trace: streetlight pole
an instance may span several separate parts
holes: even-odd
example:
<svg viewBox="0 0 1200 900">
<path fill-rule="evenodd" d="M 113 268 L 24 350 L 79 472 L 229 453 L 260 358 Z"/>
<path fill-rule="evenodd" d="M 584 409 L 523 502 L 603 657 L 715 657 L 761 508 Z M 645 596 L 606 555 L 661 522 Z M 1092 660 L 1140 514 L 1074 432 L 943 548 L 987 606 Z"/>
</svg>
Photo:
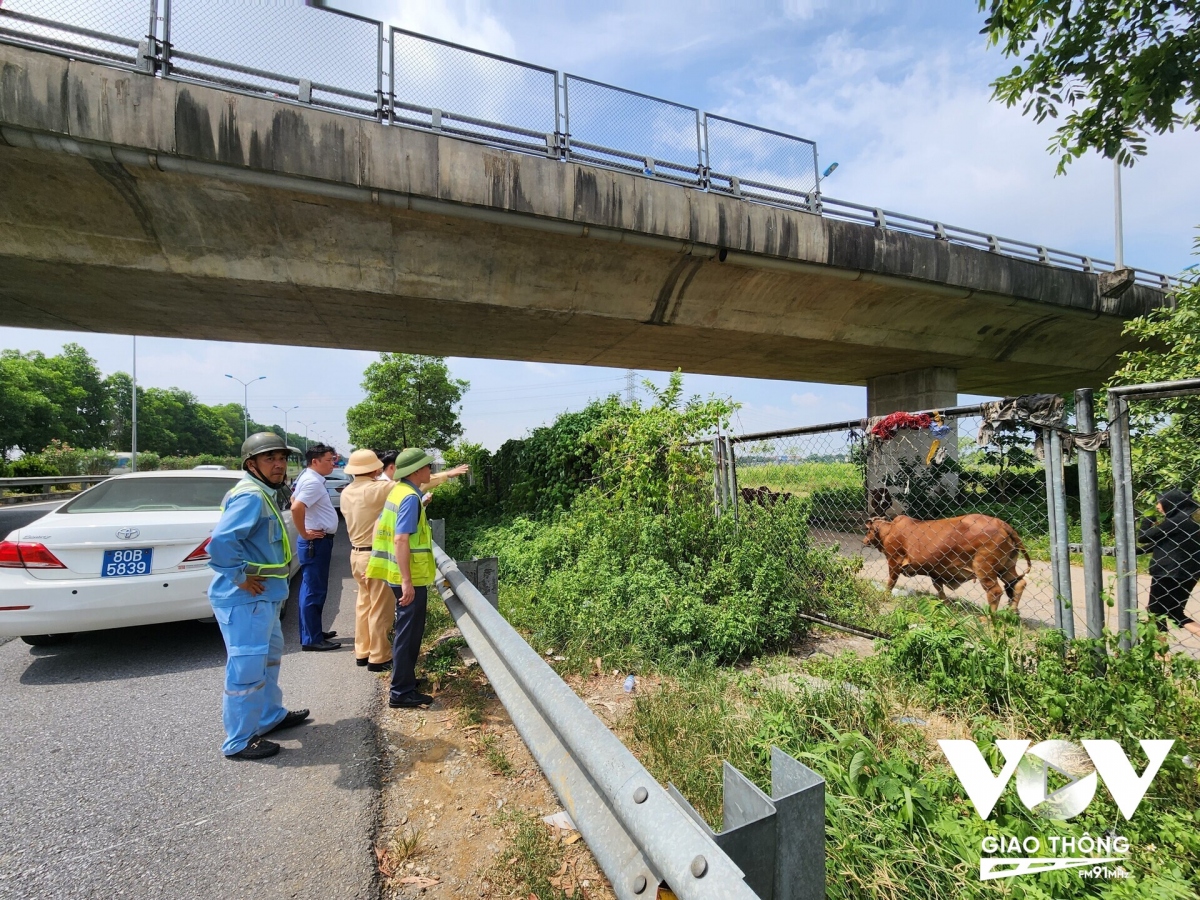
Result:
<svg viewBox="0 0 1200 900">
<path fill-rule="evenodd" d="M 1114 171 L 1114 207 L 1115 229 L 1115 257 L 1114 270 L 1120 270 L 1124 268 L 1123 253 L 1123 219 L 1121 173 L 1121 165 L 1118 157 L 1114 157 L 1113 161 Z"/>
<path fill-rule="evenodd" d="M 132 369 L 131 414 L 131 472 L 137 472 L 137 388 L 136 365 L 136 334 L 132 338 L 133 356 Z"/>
<path fill-rule="evenodd" d="M 288 438 L 288 428 L 287 421 L 289 412 L 301 408 L 297 405 L 289 408 L 283 408 L 273 404 L 273 408 L 282 412 L 284 416 L 284 441 L 287 442 Z"/>
<path fill-rule="evenodd" d="M 312 423 L 306 423 L 298 420 L 298 425 L 303 425 L 305 428 L 305 452 L 307 452 L 309 443 L 308 438 L 308 429 Z"/>
<path fill-rule="evenodd" d="M 260 376 L 257 378 L 246 381 L 236 378 L 230 374 L 226 373 L 225 377 L 229 378 L 243 384 L 244 390 L 244 401 L 243 405 L 244 423 L 244 442 L 248 437 L 248 385 L 257 381 L 265 379 L 267 376 Z"/>
</svg>

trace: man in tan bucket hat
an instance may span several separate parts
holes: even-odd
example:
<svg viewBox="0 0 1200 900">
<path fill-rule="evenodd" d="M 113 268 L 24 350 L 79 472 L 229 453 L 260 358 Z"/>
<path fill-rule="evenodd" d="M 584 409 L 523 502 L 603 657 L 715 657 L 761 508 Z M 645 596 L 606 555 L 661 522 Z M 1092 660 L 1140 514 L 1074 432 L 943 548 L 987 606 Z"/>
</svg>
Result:
<svg viewBox="0 0 1200 900">
<path fill-rule="evenodd" d="M 388 631 L 392 625 L 395 601 L 387 581 L 367 577 L 366 571 L 377 521 L 394 483 L 389 479 L 379 479 L 385 465 L 371 449 L 359 449 L 352 453 L 344 470 L 355 478 L 341 493 L 341 510 L 346 522 L 351 545 L 351 569 L 358 586 L 356 607 L 355 642 L 356 663 L 374 672 L 387 671 L 391 666 L 391 645 L 388 639 Z"/>
</svg>

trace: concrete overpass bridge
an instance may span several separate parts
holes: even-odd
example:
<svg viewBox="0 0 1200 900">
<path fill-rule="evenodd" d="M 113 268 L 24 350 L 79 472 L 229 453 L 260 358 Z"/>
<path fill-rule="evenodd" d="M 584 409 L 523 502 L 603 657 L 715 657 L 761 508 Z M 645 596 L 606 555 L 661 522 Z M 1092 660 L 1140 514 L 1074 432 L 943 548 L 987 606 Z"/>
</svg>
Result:
<svg viewBox="0 0 1200 900">
<path fill-rule="evenodd" d="M 1168 302 L 1166 279 L 1140 272 L 1104 273 L 1097 261 L 822 198 L 811 149 L 809 185 L 772 184 L 715 170 L 706 134 L 726 121 L 694 111 L 700 149 L 695 166 L 623 151 L 558 130 L 565 116 L 555 107 L 553 132 L 469 128 L 473 118 L 404 102 L 380 68 L 376 96 L 289 75 L 294 100 L 269 97 L 260 71 L 230 63 L 246 82 L 185 69 L 186 54 L 154 32 L 118 54 L 77 45 L 44 37 L 48 25 L 0 11 L 0 171 L 0 325 L 412 352 L 868 385 L 870 413 L 953 404 L 958 392 L 1002 394 L 1099 384 L 1131 342 L 1120 334 L 1125 320 Z M 379 53 L 415 37 L 379 26 Z"/>
</svg>

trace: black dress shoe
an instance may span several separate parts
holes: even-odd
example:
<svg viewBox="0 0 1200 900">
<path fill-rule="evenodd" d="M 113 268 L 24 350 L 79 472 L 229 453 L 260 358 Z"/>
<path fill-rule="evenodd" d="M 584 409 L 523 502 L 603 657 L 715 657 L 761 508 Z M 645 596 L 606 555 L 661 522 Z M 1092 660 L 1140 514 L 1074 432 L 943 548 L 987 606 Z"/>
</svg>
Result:
<svg viewBox="0 0 1200 900">
<path fill-rule="evenodd" d="M 394 709 L 397 708 L 414 708 L 425 707 L 429 705 L 433 702 L 433 697 L 416 691 L 412 691 L 402 697 L 398 700 L 389 699 L 389 707 Z"/>
<path fill-rule="evenodd" d="M 298 710 L 288 711 L 283 719 L 264 734 L 268 734 L 278 731 L 294 727 L 308 720 L 311 712 L 307 709 L 300 709 Z"/>
<path fill-rule="evenodd" d="M 301 649 L 304 651 L 327 651 L 340 649 L 342 645 L 328 640 L 324 640 L 320 643 L 311 645 L 302 645 Z"/>
<path fill-rule="evenodd" d="M 356 665 L 361 667 L 369 665 L 369 660 L 368 656 L 363 658 L 356 658 Z"/>
<path fill-rule="evenodd" d="M 226 755 L 226 759 L 236 759 L 255 760 L 267 758 L 276 755 L 280 749 L 280 744 L 267 740 L 260 736 L 256 736 L 242 750 L 235 753 Z"/>
<path fill-rule="evenodd" d="M 380 663 L 368 663 L 367 668 L 369 672 L 380 672 L 391 671 L 393 664 L 391 661 L 387 661 Z"/>
<path fill-rule="evenodd" d="M 322 632 L 323 638 L 327 640 L 337 636 L 338 632 L 335 630 L 329 631 Z"/>
</svg>

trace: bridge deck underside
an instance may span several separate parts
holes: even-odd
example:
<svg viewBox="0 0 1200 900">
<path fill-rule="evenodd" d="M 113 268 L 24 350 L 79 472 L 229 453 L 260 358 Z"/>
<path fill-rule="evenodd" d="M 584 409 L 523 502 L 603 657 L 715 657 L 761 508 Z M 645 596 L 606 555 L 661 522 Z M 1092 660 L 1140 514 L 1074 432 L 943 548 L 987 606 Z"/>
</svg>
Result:
<svg viewBox="0 0 1200 900">
<path fill-rule="evenodd" d="M 1000 394 L 1097 382 L 1126 345 L 1120 318 L 1012 299 L 948 298 L 920 282 L 880 284 L 801 272 L 767 270 L 656 249 L 255 186 L 101 162 L 63 154 L 0 146 L 0 325 L 485 357 L 855 384 L 878 375 L 931 366 L 957 368 L 961 391 Z"/>
</svg>

